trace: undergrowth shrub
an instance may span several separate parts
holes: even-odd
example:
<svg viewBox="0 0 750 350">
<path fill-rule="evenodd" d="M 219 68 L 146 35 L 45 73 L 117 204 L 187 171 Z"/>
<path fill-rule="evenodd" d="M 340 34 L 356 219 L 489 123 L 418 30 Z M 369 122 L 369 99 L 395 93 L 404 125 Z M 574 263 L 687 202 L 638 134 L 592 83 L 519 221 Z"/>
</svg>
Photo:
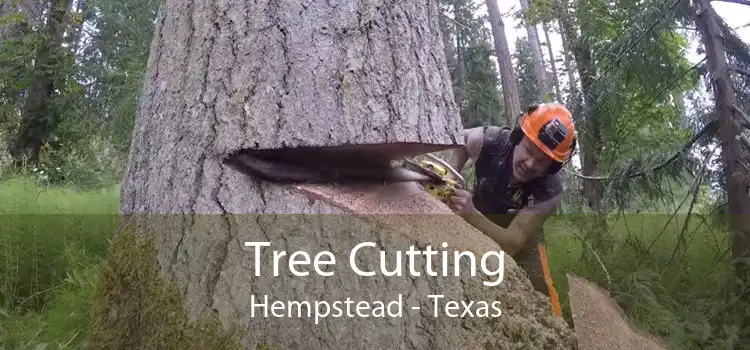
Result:
<svg viewBox="0 0 750 350">
<path fill-rule="evenodd" d="M 732 298 L 728 285 L 732 272 L 728 250 L 727 233 L 699 215 L 695 215 L 685 224 L 687 215 L 629 214 L 609 216 L 604 232 L 585 232 L 584 230 L 603 230 L 594 221 L 592 215 L 568 215 L 556 217 L 553 231 L 547 235 L 553 278 L 558 288 L 567 318 L 571 323 L 565 274 L 571 272 L 588 279 L 607 289 L 635 324 L 646 331 L 663 339 L 676 349 L 731 349 L 737 340 L 736 331 L 726 320 Z"/>
</svg>

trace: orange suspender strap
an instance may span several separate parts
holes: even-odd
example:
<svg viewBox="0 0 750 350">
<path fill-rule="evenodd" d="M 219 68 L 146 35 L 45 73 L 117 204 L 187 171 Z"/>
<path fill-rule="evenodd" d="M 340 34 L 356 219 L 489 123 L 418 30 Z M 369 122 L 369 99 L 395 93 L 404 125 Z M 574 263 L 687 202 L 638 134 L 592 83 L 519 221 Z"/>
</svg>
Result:
<svg viewBox="0 0 750 350">
<path fill-rule="evenodd" d="M 547 287 L 548 291 L 548 295 L 550 299 L 552 306 L 553 313 L 558 317 L 562 317 L 561 307 L 559 302 L 558 295 L 553 285 L 553 283 L 549 269 L 547 257 L 546 246 L 544 243 L 539 243 L 538 248 L 539 256 L 542 267 L 544 277 Z"/>
</svg>

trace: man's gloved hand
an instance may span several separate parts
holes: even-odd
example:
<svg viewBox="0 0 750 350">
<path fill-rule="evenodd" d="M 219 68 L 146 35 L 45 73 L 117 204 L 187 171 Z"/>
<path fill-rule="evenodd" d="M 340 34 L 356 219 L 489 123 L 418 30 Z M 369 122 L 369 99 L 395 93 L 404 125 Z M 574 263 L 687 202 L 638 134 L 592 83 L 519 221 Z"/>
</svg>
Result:
<svg viewBox="0 0 750 350">
<path fill-rule="evenodd" d="M 455 212 L 459 214 L 466 214 L 473 213 L 475 210 L 473 206 L 472 197 L 471 193 L 464 189 L 456 189 L 453 193 L 448 202 L 448 206 Z"/>
</svg>

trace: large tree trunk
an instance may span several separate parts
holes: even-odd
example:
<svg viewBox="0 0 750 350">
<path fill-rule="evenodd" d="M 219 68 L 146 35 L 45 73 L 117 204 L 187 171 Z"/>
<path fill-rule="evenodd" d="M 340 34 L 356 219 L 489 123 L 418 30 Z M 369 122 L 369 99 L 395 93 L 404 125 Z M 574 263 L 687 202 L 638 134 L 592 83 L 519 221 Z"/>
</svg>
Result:
<svg viewBox="0 0 750 350">
<path fill-rule="evenodd" d="M 47 142 L 50 135 L 58 122 L 58 114 L 51 102 L 58 82 L 55 75 L 56 67 L 63 41 L 63 35 L 66 29 L 66 18 L 73 0 L 53 0 L 51 4 L 46 28 L 44 29 L 45 39 L 37 49 L 35 64 L 34 78 L 27 93 L 22 110 L 20 125 L 10 148 L 16 166 L 33 165 L 38 163 L 42 146 Z"/>
<path fill-rule="evenodd" d="M 536 79 L 540 87 L 541 96 L 538 96 L 539 102 L 545 101 L 550 97 L 551 91 L 550 85 L 548 79 L 544 61 L 541 49 L 541 45 L 537 28 L 534 24 L 526 23 L 525 27 L 527 32 L 528 40 L 530 46 Z M 521 7 L 524 14 L 530 9 L 529 0 L 520 0 Z"/>
<path fill-rule="evenodd" d="M 545 37 L 546 45 L 550 59 L 550 63 L 552 72 L 552 80 L 554 88 L 555 94 L 555 98 L 557 101 L 562 103 L 563 101 L 558 75 L 556 61 L 549 34 L 549 26 L 545 21 L 543 24 L 543 29 Z"/>
<path fill-rule="evenodd" d="M 750 269 L 747 260 L 750 255 L 750 207 L 750 198 L 748 194 L 748 185 L 744 180 L 746 172 L 742 164 L 745 154 L 739 141 L 736 137 L 741 135 L 740 118 L 736 109 L 736 101 L 731 83 L 728 65 L 717 16 L 709 1 L 699 0 L 696 15 L 696 24 L 700 32 L 705 49 L 716 105 L 716 115 L 719 123 L 718 134 L 722 147 L 722 156 L 728 201 L 729 226 L 736 281 L 740 282 L 737 289 L 740 299 L 745 304 L 737 306 L 738 327 L 742 331 L 741 336 L 745 345 L 750 339 L 750 317 L 746 311 L 750 305 Z"/>
<path fill-rule="evenodd" d="M 601 130 L 596 116 L 590 112 L 596 103 L 593 89 L 596 73 L 596 67 L 592 57 L 592 51 L 589 45 L 583 40 L 579 39 L 571 22 L 571 18 L 560 2 L 558 2 L 561 17 L 559 18 L 564 38 L 570 46 L 570 50 L 574 58 L 581 82 L 580 97 L 574 95 L 573 103 L 575 109 L 580 108 L 583 101 L 582 116 L 583 114 L 582 130 L 579 140 L 581 146 L 582 164 L 582 173 L 586 176 L 594 176 L 598 167 L 598 160 L 601 153 Z M 599 180 L 588 178 L 583 180 L 583 196 L 587 200 L 589 208 L 598 213 L 602 212 L 603 188 Z"/>
<path fill-rule="evenodd" d="M 674 105 L 680 115 L 680 119 L 681 127 L 689 127 L 690 123 L 690 119 L 689 119 L 685 105 L 684 98 L 685 98 L 683 93 L 679 91 L 672 93 L 672 97 L 674 101 Z"/>
<path fill-rule="evenodd" d="M 177 198 L 164 198 L 160 191 L 173 188 L 200 188 L 208 175 L 218 175 L 224 171 L 216 160 L 238 150 L 304 146 L 327 146 L 402 143 L 393 158 L 454 147 L 458 142 L 462 127 L 452 93 L 437 21 L 437 7 L 421 5 L 394 5 L 390 2 L 331 9 L 327 4 L 305 6 L 293 0 L 273 6 L 228 4 L 216 11 L 193 2 L 183 8 L 168 3 L 163 21 L 166 28 L 177 26 L 187 31 L 196 26 L 192 33 L 155 33 L 150 66 L 132 142 L 131 158 L 122 193 L 123 211 L 218 212 L 221 208 L 213 201 L 204 202 L 216 189 L 205 188 L 199 193 L 197 206 L 181 200 L 182 194 L 172 191 Z M 154 153 L 171 158 L 160 161 L 181 175 L 174 177 L 162 167 L 152 168 Z M 189 9 L 194 17 L 192 21 L 176 15 Z M 178 46 L 163 38 L 168 35 L 183 44 Z M 404 14 L 414 6 L 421 12 Z M 243 11 L 254 14 L 245 22 Z M 202 24 L 205 21 L 220 21 L 217 25 Z M 405 34 L 417 37 L 404 41 Z M 128 183 L 142 184 L 129 189 Z M 160 129 L 173 130 L 164 134 Z"/>
<path fill-rule="evenodd" d="M 511 126 L 515 124 L 515 119 L 521 114 L 520 97 L 517 85 L 517 80 L 513 68 L 509 49 L 504 29 L 504 23 L 496 0 L 487 0 L 486 3 L 494 41 L 495 50 L 498 62 L 504 99 L 505 115 L 507 121 L 507 125 Z"/>
<path fill-rule="evenodd" d="M 504 264 L 504 278 L 501 287 L 482 286 L 482 279 L 463 271 L 460 277 L 427 277 L 428 268 L 418 256 L 414 268 L 421 276 L 365 277 L 355 274 L 350 264 L 376 271 L 381 249 L 385 251 L 387 268 L 394 267 L 394 251 L 429 245 L 441 251 L 469 250 L 480 254 L 500 248 L 413 183 L 366 187 L 282 185 L 247 176 L 222 165 L 223 157 L 243 148 L 274 149 L 307 146 L 365 145 L 362 158 L 379 151 L 398 157 L 456 146 L 461 129 L 443 53 L 435 1 L 393 0 L 367 3 L 351 1 L 332 7 L 329 2 L 280 1 L 271 5 L 249 2 L 208 3 L 167 1 L 158 18 L 145 83 L 134 131 L 130 162 L 121 188 L 122 225 L 104 272 L 94 311 L 93 348 L 226 348 L 231 344 L 254 349 L 263 343 L 279 349 L 366 348 L 422 348 L 533 347 L 574 348 L 574 341 L 565 322 L 554 317 L 545 298 L 532 290 L 530 282 L 511 258 L 488 260 L 489 265 Z M 359 302 L 383 301 L 391 312 L 402 312 L 402 317 L 352 317 L 333 313 L 319 319 L 298 316 L 299 307 L 288 303 L 309 301 L 315 313 L 315 301 L 344 301 L 352 299 L 351 312 L 356 314 Z M 501 301 L 502 318 L 433 316 L 433 294 L 446 295 L 444 300 L 471 300 L 475 303 Z M 322 269 L 336 274 L 323 278 L 311 267 L 291 267 L 312 273 L 305 277 L 292 275 L 287 264 L 290 254 L 281 259 L 279 276 L 274 276 L 272 250 L 303 251 L 313 256 L 323 250 L 331 251 L 336 260 Z M 269 303 L 285 303 L 289 308 L 269 312 L 269 318 L 250 302 L 263 302 L 267 295 Z M 360 259 L 349 261 L 349 252 L 361 242 L 376 242 L 359 253 Z M 270 242 L 257 259 L 246 242 Z M 455 266 L 467 271 L 469 258 L 446 265 L 451 275 Z M 433 260 L 433 268 L 443 269 L 440 258 Z M 373 314 L 372 308 L 359 309 L 362 314 Z M 410 272 L 405 256 L 403 272 Z"/>
<path fill-rule="evenodd" d="M 453 43 L 450 27 L 453 24 L 448 24 L 448 22 L 443 14 L 438 14 L 439 23 L 441 30 L 442 39 L 443 39 L 444 52 L 446 59 L 446 63 L 450 72 L 456 68 L 456 60 L 454 50 L 454 41 Z M 442 5 L 441 7 L 441 13 L 442 11 Z"/>
<path fill-rule="evenodd" d="M 570 91 L 570 97 L 567 103 L 572 103 L 576 97 L 575 96 L 578 90 L 578 85 L 575 73 L 576 69 L 570 48 L 570 44 L 569 39 L 565 34 L 565 32 L 561 29 L 561 39 L 563 50 L 564 63 L 566 72 L 568 76 L 569 85 Z M 562 24 L 559 20 L 560 26 L 562 29 Z"/>
</svg>

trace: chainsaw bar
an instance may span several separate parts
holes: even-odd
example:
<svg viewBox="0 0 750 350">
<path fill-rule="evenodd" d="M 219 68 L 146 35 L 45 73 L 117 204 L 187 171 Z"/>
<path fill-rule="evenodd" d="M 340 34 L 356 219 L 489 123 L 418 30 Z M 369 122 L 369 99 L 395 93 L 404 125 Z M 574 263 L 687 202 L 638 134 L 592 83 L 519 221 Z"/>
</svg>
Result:
<svg viewBox="0 0 750 350">
<path fill-rule="evenodd" d="M 424 175 L 428 177 L 428 180 L 432 180 L 434 182 L 442 182 L 443 180 L 441 176 L 433 171 L 429 169 L 423 168 L 419 163 L 412 159 L 403 159 L 404 167 L 410 170 Z"/>
<path fill-rule="evenodd" d="M 270 182 L 285 183 L 323 183 L 364 184 L 411 181 L 426 181 L 435 180 L 435 175 L 400 166 L 394 166 L 393 162 L 382 159 L 369 157 L 361 154 L 353 154 L 318 152 L 313 152 L 306 150 L 295 153 L 282 150 L 254 151 L 247 150 L 236 153 L 226 158 L 224 163 L 245 175 L 254 176 Z"/>
</svg>

